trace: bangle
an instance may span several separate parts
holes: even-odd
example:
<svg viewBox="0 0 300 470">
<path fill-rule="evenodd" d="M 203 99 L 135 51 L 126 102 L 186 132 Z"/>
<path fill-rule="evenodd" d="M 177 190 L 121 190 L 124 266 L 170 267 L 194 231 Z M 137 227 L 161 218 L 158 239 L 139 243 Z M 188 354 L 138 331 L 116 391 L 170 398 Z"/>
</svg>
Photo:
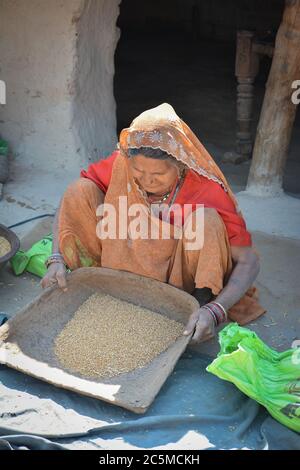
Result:
<svg viewBox="0 0 300 470">
<path fill-rule="evenodd" d="M 205 305 L 201 307 L 209 311 L 214 320 L 216 326 L 227 321 L 227 313 L 225 309 L 222 305 L 217 302 L 209 302 L 211 303 Z"/>
<path fill-rule="evenodd" d="M 223 306 L 223 305 L 217 302 L 213 301 L 213 302 L 210 303 L 214 305 L 215 305 L 221 309 L 224 315 L 224 321 L 228 321 L 228 317 L 226 309 Z"/>
<path fill-rule="evenodd" d="M 223 310 L 217 305 L 213 303 L 210 304 L 210 305 L 213 310 L 214 311 L 216 315 L 218 320 L 218 324 L 222 323 L 226 321 L 226 317 Z"/>
<path fill-rule="evenodd" d="M 45 263 L 46 268 L 48 269 L 49 265 L 53 263 L 61 263 L 65 265 L 66 267 L 66 264 L 62 255 L 60 254 L 53 254 L 48 257 Z"/>
<path fill-rule="evenodd" d="M 45 264 L 47 268 L 47 270 L 50 265 L 55 263 L 62 264 L 65 266 L 66 266 L 64 262 L 65 261 L 60 260 L 56 259 L 58 260 L 52 259 L 54 260 L 49 260 L 49 261 L 47 260 Z"/>
<path fill-rule="evenodd" d="M 210 307 L 209 304 L 203 306 L 200 308 L 203 308 L 209 311 L 214 321 L 215 326 L 218 326 L 219 322 L 218 323 L 218 319 L 215 313 L 211 307 Z"/>
</svg>

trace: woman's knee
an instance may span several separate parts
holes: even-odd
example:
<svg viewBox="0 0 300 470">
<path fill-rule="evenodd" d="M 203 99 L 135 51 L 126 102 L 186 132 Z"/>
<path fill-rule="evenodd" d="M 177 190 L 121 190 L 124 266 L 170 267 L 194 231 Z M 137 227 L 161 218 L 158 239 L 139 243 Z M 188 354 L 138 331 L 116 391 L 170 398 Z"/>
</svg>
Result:
<svg viewBox="0 0 300 470">
<path fill-rule="evenodd" d="M 88 201 L 90 205 L 94 206 L 98 206 L 104 202 L 104 194 L 98 187 L 94 182 L 86 178 L 79 178 L 70 184 L 67 189 L 64 196 L 70 200 L 83 202 L 84 201 Z"/>
<path fill-rule="evenodd" d="M 95 189 L 98 189 L 96 184 L 94 182 L 87 178 L 82 178 L 82 177 L 77 179 L 68 185 L 66 193 L 67 192 L 70 194 L 78 194 L 84 192 L 91 191 L 95 191 Z"/>
<path fill-rule="evenodd" d="M 211 231 L 221 233 L 225 231 L 226 231 L 224 223 L 221 217 L 215 208 L 204 208 L 204 230 L 209 231 Z"/>
<path fill-rule="evenodd" d="M 184 234 L 185 248 L 188 247 L 192 250 L 203 248 L 203 245 L 209 240 L 213 238 L 220 238 L 226 237 L 226 230 L 222 219 L 216 210 L 212 208 L 199 208 L 190 215 L 185 225 Z"/>
</svg>

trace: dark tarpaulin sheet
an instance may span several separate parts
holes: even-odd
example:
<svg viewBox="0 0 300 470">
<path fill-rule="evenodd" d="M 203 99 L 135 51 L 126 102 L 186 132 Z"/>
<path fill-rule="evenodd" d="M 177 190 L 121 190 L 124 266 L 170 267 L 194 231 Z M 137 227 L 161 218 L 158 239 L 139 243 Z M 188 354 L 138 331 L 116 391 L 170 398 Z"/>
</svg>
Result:
<svg viewBox="0 0 300 470">
<path fill-rule="evenodd" d="M 146 414 L 138 415 L 115 406 L 62 389 L 55 387 L 6 367 L 0 365 L 0 449 L 30 449 L 34 450 L 51 449 L 123 449 L 178 449 L 182 450 L 227 449 L 277 449 L 300 450 L 300 435 L 290 430 L 273 419 L 266 410 L 243 394 L 232 384 L 219 379 L 205 370 L 211 360 L 198 353 L 188 351 L 183 355 L 155 401 Z"/>
</svg>

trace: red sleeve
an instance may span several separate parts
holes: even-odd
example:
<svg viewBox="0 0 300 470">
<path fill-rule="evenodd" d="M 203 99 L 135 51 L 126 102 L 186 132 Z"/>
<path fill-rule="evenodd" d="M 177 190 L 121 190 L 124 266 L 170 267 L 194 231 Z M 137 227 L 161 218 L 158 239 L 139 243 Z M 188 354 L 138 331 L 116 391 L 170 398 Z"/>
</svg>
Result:
<svg viewBox="0 0 300 470">
<path fill-rule="evenodd" d="M 205 193 L 205 200 L 204 205 L 208 207 L 214 207 L 218 212 L 222 218 L 228 234 L 230 245 L 235 246 L 252 246 L 252 240 L 251 235 L 247 230 L 244 218 L 238 213 L 234 204 L 230 197 L 218 183 L 210 182 L 207 189 Z"/>
<path fill-rule="evenodd" d="M 116 158 L 120 154 L 119 150 L 117 150 L 110 155 L 110 156 L 103 160 L 97 162 L 90 165 L 87 170 L 81 170 L 80 175 L 82 177 L 87 178 L 95 182 L 98 187 L 106 194 L 111 178 L 113 164 Z"/>
</svg>

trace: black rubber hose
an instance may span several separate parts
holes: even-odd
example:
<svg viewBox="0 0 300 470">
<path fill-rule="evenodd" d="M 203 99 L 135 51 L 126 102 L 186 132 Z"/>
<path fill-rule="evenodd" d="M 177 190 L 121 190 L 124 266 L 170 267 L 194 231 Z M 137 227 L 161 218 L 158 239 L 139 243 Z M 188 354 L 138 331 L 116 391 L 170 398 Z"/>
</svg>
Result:
<svg viewBox="0 0 300 470">
<path fill-rule="evenodd" d="M 0 326 L 1 326 L 8 321 L 8 318 L 4 312 L 0 312 Z"/>
<path fill-rule="evenodd" d="M 56 215 L 54 214 L 45 214 L 37 216 L 36 216 L 32 218 L 27 219 L 23 221 L 19 222 L 8 227 L 10 229 L 24 224 L 31 221 L 46 217 L 53 217 Z"/>
</svg>

